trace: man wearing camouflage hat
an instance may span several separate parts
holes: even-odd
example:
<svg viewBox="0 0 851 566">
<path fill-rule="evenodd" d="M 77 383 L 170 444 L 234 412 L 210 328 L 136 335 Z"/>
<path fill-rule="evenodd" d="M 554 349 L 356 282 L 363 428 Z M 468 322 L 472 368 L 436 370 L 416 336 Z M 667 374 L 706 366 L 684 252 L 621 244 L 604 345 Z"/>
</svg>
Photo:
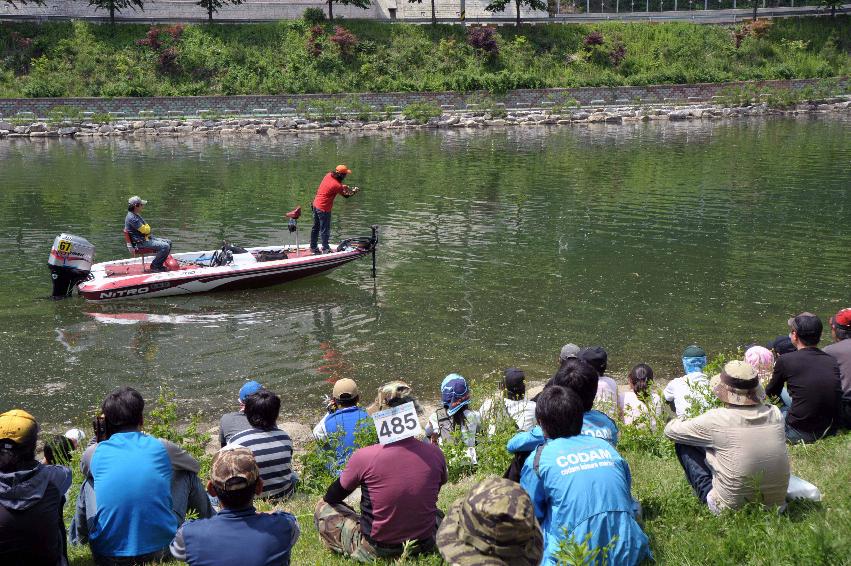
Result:
<svg viewBox="0 0 851 566">
<path fill-rule="evenodd" d="M 533 504 L 526 492 L 512 481 L 500 478 L 488 478 L 475 486 L 465 498 L 457 501 L 451 506 L 436 535 L 436 540 L 440 554 L 450 565 L 465 566 L 538 566 L 543 554 L 543 539 L 538 521 L 535 517 Z"/>
<path fill-rule="evenodd" d="M 757 370 L 746 362 L 737 360 L 727 363 L 720 374 L 709 380 L 712 390 L 725 406 L 712 409 L 695 418 L 684 420 L 678 417 L 666 425 L 664 434 L 674 441 L 677 456 L 696 495 L 713 513 L 718 514 L 724 509 L 736 509 L 750 501 L 760 501 L 767 506 L 784 506 L 790 474 L 783 417 L 777 407 L 763 403 L 765 393 L 759 381 Z M 753 481 L 759 477 L 758 485 Z"/>
<path fill-rule="evenodd" d="M 36 443 L 39 427 L 34 417 L 25 411 L 18 409 L 0 414 L 0 564 L 41 564 L 58 565 L 67 563 L 63 514 L 64 494 L 72 484 L 71 470 L 64 466 L 45 465 L 37 462 L 35 457 Z"/>
<path fill-rule="evenodd" d="M 290 564 L 290 553 L 300 534 L 300 529 L 296 518 L 289 513 L 278 511 L 267 513 L 258 513 L 252 504 L 254 496 L 261 494 L 263 484 L 257 464 L 251 450 L 244 447 L 231 445 L 223 448 L 215 455 L 212 464 L 207 490 L 210 495 L 218 498 L 222 508 L 216 516 L 186 523 L 178 531 L 170 546 L 170 552 L 176 559 L 193 564 L 238 564 L 242 566 L 277 566 Z"/>
</svg>

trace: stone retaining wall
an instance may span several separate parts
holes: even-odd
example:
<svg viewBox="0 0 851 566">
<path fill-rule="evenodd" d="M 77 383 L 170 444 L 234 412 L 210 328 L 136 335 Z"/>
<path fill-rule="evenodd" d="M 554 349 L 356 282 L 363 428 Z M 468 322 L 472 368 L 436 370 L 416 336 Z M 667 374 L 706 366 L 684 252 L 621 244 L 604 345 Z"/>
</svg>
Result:
<svg viewBox="0 0 851 566">
<path fill-rule="evenodd" d="M 285 116 L 297 114 L 314 104 L 338 104 L 343 106 L 353 101 L 377 111 L 397 111 L 412 103 L 427 102 L 438 105 L 445 111 L 465 110 L 488 93 L 428 92 L 386 93 L 283 95 L 169 97 L 0 99 L 0 118 L 47 118 L 53 108 L 60 106 L 72 108 L 82 112 L 106 114 L 111 112 L 115 118 L 158 118 L 200 116 L 207 112 L 218 115 L 255 116 Z M 709 102 L 726 91 L 748 87 L 779 90 L 797 90 L 818 85 L 819 79 L 796 80 L 617 87 L 598 87 L 555 89 L 522 89 L 510 91 L 501 97 L 492 97 L 507 109 L 544 108 L 572 101 L 584 106 L 665 104 Z M 838 79 L 839 88 L 848 88 L 848 77 Z"/>
<path fill-rule="evenodd" d="M 790 115 L 847 112 L 851 109 L 851 100 L 846 96 L 814 102 L 801 103 L 782 108 L 771 108 L 765 102 L 733 107 L 706 104 L 642 106 L 623 106 L 588 108 L 560 108 L 505 111 L 500 109 L 487 111 L 472 109 L 446 113 L 423 120 L 408 119 L 399 115 L 369 120 L 346 117 L 315 119 L 304 117 L 257 117 L 198 119 L 161 119 L 133 120 L 121 119 L 106 123 L 86 119 L 75 121 L 13 123 L 0 119 L 0 138 L 46 138 L 67 137 L 82 138 L 105 137 L 128 137 L 141 138 L 187 136 L 274 135 L 294 133 L 312 133 L 429 128 L 464 128 L 565 125 L 578 124 L 618 124 L 660 120 L 722 119 L 775 114 Z"/>
</svg>

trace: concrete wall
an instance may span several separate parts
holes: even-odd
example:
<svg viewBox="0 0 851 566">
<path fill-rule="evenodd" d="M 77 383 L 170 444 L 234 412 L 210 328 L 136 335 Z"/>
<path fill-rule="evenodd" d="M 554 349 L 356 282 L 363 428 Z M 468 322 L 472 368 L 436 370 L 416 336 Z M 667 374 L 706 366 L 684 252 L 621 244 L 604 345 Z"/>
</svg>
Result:
<svg viewBox="0 0 851 566">
<path fill-rule="evenodd" d="M 307 7 L 318 7 L 327 12 L 327 3 L 320 0 L 245 0 L 243 4 L 236 6 L 228 5 L 221 8 L 214 18 L 225 20 L 268 20 L 300 18 Z M 354 7 L 335 4 L 333 10 L 335 17 L 370 19 L 384 19 L 431 18 L 431 1 L 425 0 L 421 3 L 411 3 L 406 0 L 372 0 L 371 6 L 365 10 Z M 16 8 L 5 2 L 0 1 L 0 15 L 27 15 L 56 18 L 69 18 L 108 17 L 108 13 L 94 8 L 83 0 L 45 0 L 45 5 L 39 6 L 34 4 L 20 5 Z M 207 18 L 206 12 L 191 0 L 145 0 L 144 11 L 128 9 L 116 15 L 117 19 L 156 20 L 186 20 Z M 493 14 L 485 11 L 487 0 L 465 0 L 465 12 L 468 17 L 485 17 L 489 16 L 514 18 L 514 5 L 510 6 L 505 12 Z M 458 18 L 461 10 L 461 0 L 436 0 L 436 11 L 439 18 Z M 524 7 L 521 11 L 523 17 L 533 15 L 546 16 L 546 12 L 531 11 Z"/>
<path fill-rule="evenodd" d="M 254 114 L 289 115 L 318 101 L 332 101 L 344 107 L 346 99 L 353 97 L 377 110 L 384 110 L 389 106 L 399 109 L 414 102 L 429 102 L 451 109 L 462 109 L 486 93 L 430 92 L 411 92 L 407 93 L 365 93 L 346 95 L 267 95 L 233 96 L 108 98 L 72 98 L 0 99 L 0 116 L 10 118 L 23 113 L 32 113 L 44 119 L 52 108 L 59 106 L 72 107 L 84 112 L 111 113 L 126 117 L 151 116 L 195 116 L 204 110 L 221 114 L 250 115 Z M 720 83 L 623 87 L 552 89 L 525 89 L 510 91 L 501 97 L 491 97 L 511 108 L 542 107 L 572 99 L 583 105 L 608 104 L 647 104 L 671 102 L 706 102 L 728 89 L 749 85 L 759 88 L 786 89 L 798 89 L 818 84 L 819 80 L 797 80 L 765 81 L 746 83 Z M 850 81 L 846 78 L 839 81 L 842 86 L 848 85 Z"/>
</svg>

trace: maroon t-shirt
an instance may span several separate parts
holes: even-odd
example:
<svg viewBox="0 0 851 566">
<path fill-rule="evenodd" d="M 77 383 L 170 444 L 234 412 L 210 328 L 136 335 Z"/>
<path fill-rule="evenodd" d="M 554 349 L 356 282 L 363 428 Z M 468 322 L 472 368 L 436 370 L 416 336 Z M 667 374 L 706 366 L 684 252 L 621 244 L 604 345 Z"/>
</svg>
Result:
<svg viewBox="0 0 851 566">
<path fill-rule="evenodd" d="M 361 528 L 363 533 L 373 540 L 385 544 L 398 544 L 408 540 L 421 540 L 435 536 L 437 501 L 440 488 L 447 480 L 446 462 L 442 452 L 437 446 L 413 438 L 409 438 L 389 445 L 375 445 L 358 449 L 351 457 L 340 478 L 340 484 L 346 491 L 361 487 Z"/>
</svg>

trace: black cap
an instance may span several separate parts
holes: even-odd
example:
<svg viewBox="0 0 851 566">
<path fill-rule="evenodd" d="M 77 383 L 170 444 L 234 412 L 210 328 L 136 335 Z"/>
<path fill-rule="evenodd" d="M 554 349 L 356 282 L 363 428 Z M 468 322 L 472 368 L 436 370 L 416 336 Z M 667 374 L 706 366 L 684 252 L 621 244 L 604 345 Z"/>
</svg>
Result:
<svg viewBox="0 0 851 566">
<path fill-rule="evenodd" d="M 607 353 L 605 349 L 599 346 L 593 346 L 591 347 L 583 348 L 579 353 L 579 358 L 585 361 L 589 364 L 602 376 L 607 368 Z"/>
<path fill-rule="evenodd" d="M 512 367 L 504 370 L 504 378 L 503 378 L 505 389 L 510 392 L 522 394 L 525 393 L 525 374 L 523 370 Z"/>
<path fill-rule="evenodd" d="M 803 312 L 788 320 L 788 325 L 791 330 L 795 331 L 799 339 L 804 343 L 808 345 L 817 344 L 821 338 L 823 327 L 821 320 L 814 314 L 807 312 Z"/>
<path fill-rule="evenodd" d="M 796 351 L 795 345 L 793 345 L 789 336 L 785 335 L 783 336 L 779 336 L 769 343 L 766 347 L 777 355 L 782 355 Z"/>
</svg>

